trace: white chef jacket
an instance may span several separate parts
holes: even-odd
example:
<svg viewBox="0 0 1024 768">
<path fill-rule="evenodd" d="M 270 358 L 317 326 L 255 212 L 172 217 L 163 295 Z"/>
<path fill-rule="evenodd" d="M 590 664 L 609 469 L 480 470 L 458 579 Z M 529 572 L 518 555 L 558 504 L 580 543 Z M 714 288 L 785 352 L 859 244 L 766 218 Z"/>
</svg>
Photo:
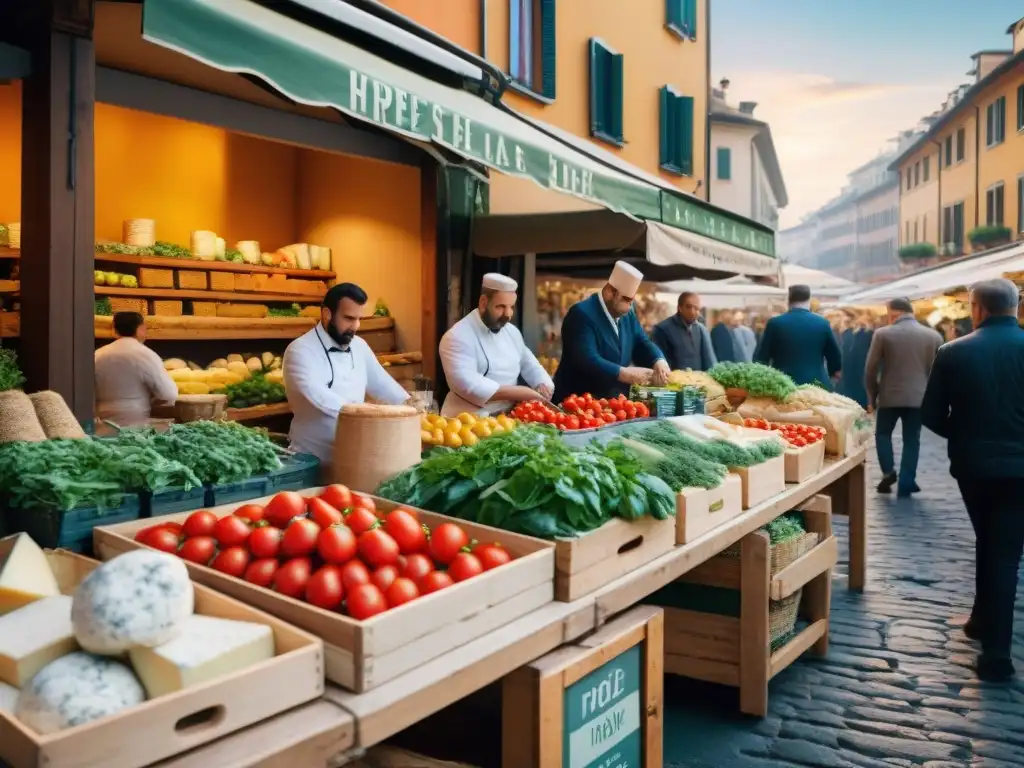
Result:
<svg viewBox="0 0 1024 768">
<path fill-rule="evenodd" d="M 312 329 L 289 344 L 283 359 L 283 373 L 287 396 L 293 415 L 289 437 L 292 450 L 313 454 L 326 463 L 331 461 L 339 412 L 344 404 L 363 403 L 367 394 L 384 403 L 401 404 L 409 398 L 409 393 L 388 374 L 365 341 L 357 337 L 353 339 L 347 351 L 342 351 L 318 322 Z"/>
<path fill-rule="evenodd" d="M 174 403 L 178 395 L 177 386 L 165 369 L 160 356 L 135 338 L 124 337 L 102 347 L 94 353 L 95 375 L 95 410 L 97 418 L 111 421 L 121 426 L 134 426 L 146 424 L 151 415 L 151 402 Z"/>
<path fill-rule="evenodd" d="M 444 334 L 439 345 L 439 354 L 450 390 L 441 411 L 443 416 L 455 416 L 461 413 L 493 414 L 508 410 L 512 404 L 505 402 L 487 403 L 500 387 L 515 385 L 521 375 L 530 387 L 535 389 L 545 384 L 553 389 L 554 385 L 550 377 L 524 343 L 519 329 L 509 323 L 497 333 L 492 333 L 483 322 L 477 309 L 458 322 Z"/>
</svg>

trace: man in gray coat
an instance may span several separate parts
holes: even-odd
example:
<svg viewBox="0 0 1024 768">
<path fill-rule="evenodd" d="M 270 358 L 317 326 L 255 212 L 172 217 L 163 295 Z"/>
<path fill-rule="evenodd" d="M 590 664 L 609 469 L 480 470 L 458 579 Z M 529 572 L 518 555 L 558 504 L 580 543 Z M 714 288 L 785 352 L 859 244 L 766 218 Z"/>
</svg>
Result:
<svg viewBox="0 0 1024 768">
<path fill-rule="evenodd" d="M 699 295 L 692 292 L 684 292 L 678 298 L 677 313 L 656 325 L 652 331 L 652 341 L 663 353 L 671 370 L 682 370 L 707 371 L 717 363 L 708 329 L 700 322 L 701 302 Z"/>
<path fill-rule="evenodd" d="M 910 300 L 899 298 L 887 302 L 889 325 L 874 332 L 866 362 L 865 385 L 868 397 L 868 411 L 876 410 L 876 449 L 883 476 L 877 488 L 879 493 L 889 493 L 898 480 L 897 497 L 905 498 L 920 490 L 916 483 L 916 473 L 920 447 L 921 419 L 921 406 L 936 353 L 943 342 L 942 335 L 915 320 Z M 897 421 L 902 421 L 903 447 L 899 474 L 896 474 L 892 438 Z"/>
</svg>

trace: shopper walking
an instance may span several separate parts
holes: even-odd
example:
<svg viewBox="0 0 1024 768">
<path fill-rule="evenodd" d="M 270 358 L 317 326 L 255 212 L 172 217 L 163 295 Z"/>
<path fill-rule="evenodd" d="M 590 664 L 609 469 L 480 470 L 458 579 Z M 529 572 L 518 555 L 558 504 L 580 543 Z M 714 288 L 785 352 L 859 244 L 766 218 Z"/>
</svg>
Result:
<svg viewBox="0 0 1024 768">
<path fill-rule="evenodd" d="M 925 426 L 947 440 L 951 475 L 956 478 L 976 536 L 976 585 L 973 611 L 963 630 L 969 638 L 980 641 L 982 649 L 976 670 L 982 680 L 1005 681 L 1014 675 L 1011 652 L 1018 569 L 1024 546 L 1024 400 L 1024 332 L 1017 325 L 1018 289 L 1010 280 L 998 279 L 975 284 L 970 292 L 970 309 L 975 332 L 941 347 L 934 362 L 922 405 L 922 420 Z"/>
<path fill-rule="evenodd" d="M 696 292 L 685 292 L 680 294 L 677 304 L 677 312 L 654 327 L 651 336 L 653 342 L 663 353 L 671 370 L 682 370 L 707 371 L 717 363 L 708 329 L 700 322 L 701 298 Z"/>
<path fill-rule="evenodd" d="M 883 476 L 877 488 L 879 493 L 889 493 L 898 480 L 897 495 L 904 498 L 920 490 L 915 481 L 920 448 L 921 420 L 921 405 L 936 353 L 944 341 L 939 333 L 916 321 L 910 301 L 900 297 L 887 304 L 889 325 L 874 332 L 867 357 L 863 385 L 866 395 L 868 412 L 877 412 L 875 438 L 877 455 Z M 903 449 L 898 476 L 895 467 L 892 434 L 898 421 L 902 423 Z"/>
<path fill-rule="evenodd" d="M 710 336 L 715 355 L 719 362 L 738 362 L 742 359 L 738 354 L 736 341 L 733 332 L 733 313 L 727 310 L 718 312 L 715 324 L 710 332 Z"/>
<path fill-rule="evenodd" d="M 837 388 L 840 393 L 856 401 L 863 407 L 868 406 L 868 396 L 865 386 L 865 376 L 867 360 L 874 332 L 870 318 L 864 314 L 859 314 L 855 319 L 849 337 L 849 345 L 844 344 L 841 349 L 842 353 L 842 368 L 843 372 L 842 385 Z"/>
<path fill-rule="evenodd" d="M 734 345 L 739 361 L 744 362 L 752 362 L 754 353 L 757 346 L 757 338 L 753 330 L 745 322 L 745 318 L 742 312 L 737 311 L 733 314 L 731 323 L 734 339 Z"/>
<path fill-rule="evenodd" d="M 830 379 L 835 379 L 839 375 L 842 365 L 841 354 L 828 320 L 810 311 L 811 290 L 807 285 L 794 285 L 789 288 L 789 311 L 769 320 L 754 356 L 754 361 L 772 366 L 790 376 L 798 385 L 816 383 L 828 389 Z"/>
</svg>

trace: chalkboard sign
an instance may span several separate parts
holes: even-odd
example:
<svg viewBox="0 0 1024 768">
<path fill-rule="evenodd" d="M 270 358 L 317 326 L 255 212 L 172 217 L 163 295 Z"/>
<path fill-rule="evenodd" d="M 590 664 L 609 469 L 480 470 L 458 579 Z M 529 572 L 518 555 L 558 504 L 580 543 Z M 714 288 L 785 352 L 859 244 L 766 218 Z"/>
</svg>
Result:
<svg viewBox="0 0 1024 768">
<path fill-rule="evenodd" d="M 638 768 L 642 765 L 641 722 L 641 655 L 639 646 L 634 646 L 566 689 L 564 693 L 564 739 L 563 768 Z"/>
</svg>

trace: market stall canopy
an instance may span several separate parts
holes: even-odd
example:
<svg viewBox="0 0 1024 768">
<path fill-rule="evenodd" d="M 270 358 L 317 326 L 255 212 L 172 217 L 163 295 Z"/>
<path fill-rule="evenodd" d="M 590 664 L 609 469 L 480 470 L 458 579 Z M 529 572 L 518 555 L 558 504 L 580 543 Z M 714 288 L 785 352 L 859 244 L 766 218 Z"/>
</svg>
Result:
<svg viewBox="0 0 1024 768">
<path fill-rule="evenodd" d="M 676 306 L 679 295 L 685 292 L 693 292 L 700 295 L 703 307 L 710 309 L 734 309 L 774 305 L 786 302 L 787 290 L 778 287 L 758 284 L 748 281 L 725 281 L 688 280 L 668 283 L 658 286 L 657 298 L 671 306 Z"/>
<path fill-rule="evenodd" d="M 529 179 L 539 186 L 590 201 L 615 211 L 657 219 L 663 206 L 658 189 L 600 163 L 468 92 L 442 85 L 253 0 L 144 0 L 143 36 L 147 41 L 171 49 L 220 70 L 257 77 L 296 103 L 329 108 L 416 141 L 436 144 L 462 157 L 502 173 Z"/>
<path fill-rule="evenodd" d="M 843 296 L 839 303 L 852 306 L 872 306 L 881 305 L 894 298 L 920 299 L 943 295 L 971 285 L 980 281 L 997 278 L 1006 274 L 1024 270 L 1024 244 L 1016 244 L 990 253 L 969 256 L 919 271 L 883 285 Z"/>
<path fill-rule="evenodd" d="M 794 264 L 783 264 L 782 269 L 784 284 L 787 288 L 792 285 L 806 285 L 811 288 L 812 296 L 819 298 L 826 298 L 844 296 L 858 290 L 859 286 L 853 282 L 826 272 Z"/>
</svg>

